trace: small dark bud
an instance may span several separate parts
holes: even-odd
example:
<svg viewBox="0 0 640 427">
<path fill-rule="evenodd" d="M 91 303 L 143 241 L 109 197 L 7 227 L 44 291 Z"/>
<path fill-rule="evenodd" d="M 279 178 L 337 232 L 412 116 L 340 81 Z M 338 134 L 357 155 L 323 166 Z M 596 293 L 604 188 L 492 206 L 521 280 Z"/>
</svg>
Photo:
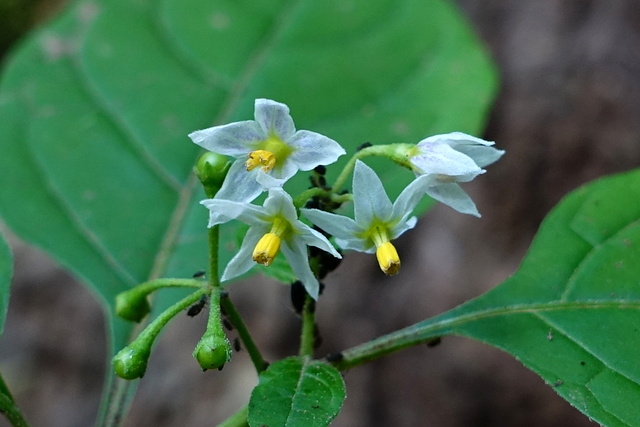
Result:
<svg viewBox="0 0 640 427">
<path fill-rule="evenodd" d="M 327 361 L 332 363 L 341 361 L 344 359 L 344 355 L 340 352 L 336 353 L 329 354 L 326 358 Z"/>
</svg>

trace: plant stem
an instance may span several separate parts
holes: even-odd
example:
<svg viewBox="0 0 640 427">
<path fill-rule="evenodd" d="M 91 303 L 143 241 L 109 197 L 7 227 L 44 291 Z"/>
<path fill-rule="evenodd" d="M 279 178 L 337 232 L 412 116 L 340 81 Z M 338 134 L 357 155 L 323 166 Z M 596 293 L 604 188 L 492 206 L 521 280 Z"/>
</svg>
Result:
<svg viewBox="0 0 640 427">
<path fill-rule="evenodd" d="M 300 356 L 304 356 L 313 357 L 315 338 L 315 301 L 307 293 L 306 295 L 302 315 L 302 326 L 300 348 L 299 352 Z"/>
<path fill-rule="evenodd" d="M 221 299 L 221 289 L 218 273 L 219 230 L 219 226 L 209 227 L 209 284 L 211 288 L 210 299 L 210 306 L 209 315 L 207 323 L 207 328 L 208 333 L 214 331 L 221 336 L 225 335 L 222 329 L 221 308 L 220 309 Z"/>
<path fill-rule="evenodd" d="M 224 421 L 217 426 L 219 427 L 245 427 L 249 425 L 247 420 L 248 416 L 248 406 L 245 406 L 239 410 Z"/>
<path fill-rule="evenodd" d="M 17 427 L 28 427 L 28 423 L 26 421 L 18 408 L 10 395 L 4 394 L 0 394 L 0 412 L 3 413 L 12 426 Z"/>
<path fill-rule="evenodd" d="M 240 339 L 248 353 L 253 363 L 258 374 L 265 370 L 268 365 L 267 363 L 263 358 L 246 325 L 227 294 L 223 294 L 221 300 L 221 306 L 226 316 L 237 331 Z"/>
<path fill-rule="evenodd" d="M 364 343 L 341 352 L 341 358 L 331 363 L 339 370 L 346 370 L 377 359 L 400 350 L 429 342 L 444 335 L 452 333 L 453 329 L 452 323 L 448 321 L 434 321 L 434 318 L 427 321 L 421 322 L 377 338 L 371 341 Z"/>
</svg>

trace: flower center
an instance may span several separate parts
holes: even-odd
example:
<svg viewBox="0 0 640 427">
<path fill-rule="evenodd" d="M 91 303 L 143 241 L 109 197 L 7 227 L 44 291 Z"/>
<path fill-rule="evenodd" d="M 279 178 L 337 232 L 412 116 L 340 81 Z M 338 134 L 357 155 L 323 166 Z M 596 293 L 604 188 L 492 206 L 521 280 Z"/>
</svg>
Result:
<svg viewBox="0 0 640 427">
<path fill-rule="evenodd" d="M 271 135 L 255 145 L 256 150 L 251 152 L 245 164 L 248 171 L 252 170 L 259 166 L 265 172 L 269 172 L 276 167 L 281 167 L 289 156 L 295 151 L 295 149 L 283 141 L 276 135 Z"/>
<path fill-rule="evenodd" d="M 288 228 L 288 222 L 280 218 L 275 218 L 273 222 L 271 230 L 262 237 L 255 246 L 253 253 L 253 259 L 256 263 L 268 266 L 272 263 L 279 250 L 282 238 Z"/>
<path fill-rule="evenodd" d="M 276 159 L 275 155 L 271 152 L 266 150 L 257 150 L 250 153 L 248 158 L 245 164 L 247 171 L 250 171 L 262 164 L 261 168 L 264 172 L 268 172 L 272 170 L 276 163 Z"/>
<path fill-rule="evenodd" d="M 398 253 L 392 243 L 390 243 L 386 227 L 382 227 L 377 225 L 371 229 L 371 237 L 376 247 L 376 256 L 380 267 L 383 272 L 388 275 L 393 275 L 397 274 L 400 268 L 400 261 Z"/>
</svg>

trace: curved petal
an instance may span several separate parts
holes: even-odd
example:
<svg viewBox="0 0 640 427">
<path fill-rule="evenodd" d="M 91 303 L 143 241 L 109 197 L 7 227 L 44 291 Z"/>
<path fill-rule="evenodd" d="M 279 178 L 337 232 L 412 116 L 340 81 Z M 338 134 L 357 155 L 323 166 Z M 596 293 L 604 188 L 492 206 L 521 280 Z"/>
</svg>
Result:
<svg viewBox="0 0 640 427">
<path fill-rule="evenodd" d="M 401 223 L 410 215 L 427 191 L 430 186 L 434 185 L 436 181 L 434 176 L 430 175 L 421 175 L 413 181 L 403 190 L 394 203 L 391 215 L 392 220 L 399 219 Z"/>
<path fill-rule="evenodd" d="M 313 246 L 323 250 L 338 258 L 343 258 L 324 235 L 308 226 L 300 221 L 296 221 L 296 224 L 294 224 L 295 230 L 299 238 L 308 246 Z"/>
<path fill-rule="evenodd" d="M 303 284 L 306 290 L 312 298 L 317 300 L 319 292 L 319 283 L 310 268 L 308 258 L 307 247 L 301 239 L 290 239 L 282 242 L 281 249 L 282 252 L 292 269 L 294 273 Z"/>
<path fill-rule="evenodd" d="M 188 135 L 194 143 L 210 151 L 220 154 L 236 157 L 242 156 L 250 152 L 257 141 L 264 140 L 266 136 L 254 120 L 231 123 L 226 125 L 218 126 L 192 132 Z"/>
<path fill-rule="evenodd" d="M 319 165 L 327 165 L 333 163 L 342 155 L 346 154 L 345 150 L 335 141 L 321 134 L 305 130 L 297 131 L 287 143 L 296 149 L 290 156 L 288 160 L 294 162 L 298 169 L 305 171 L 310 170 Z"/>
<path fill-rule="evenodd" d="M 426 142 L 428 139 L 418 142 L 419 153 L 411 157 L 410 161 L 420 174 L 434 174 L 452 176 L 459 176 L 478 172 L 482 169 L 468 156 L 455 150 L 445 142 Z"/>
<path fill-rule="evenodd" d="M 290 195 L 280 187 L 269 189 L 269 194 L 263 205 L 266 213 L 270 216 L 280 216 L 285 218 L 290 224 L 298 220 L 296 209 L 293 204 L 293 201 Z"/>
<path fill-rule="evenodd" d="M 293 120 L 290 115 L 288 106 L 282 103 L 267 99 L 255 99 L 255 109 L 254 113 L 256 121 L 262 130 L 267 135 L 277 135 L 281 140 L 286 141 L 295 133 L 295 128 Z"/>
<path fill-rule="evenodd" d="M 205 206 L 211 211 L 210 220 L 215 215 L 226 218 L 226 220 L 221 222 L 228 222 L 229 220 L 236 219 L 252 226 L 264 226 L 269 223 L 265 219 L 266 216 L 264 208 L 247 203 L 244 203 L 215 198 L 202 200 L 200 203 Z M 210 225 L 210 227 L 218 224 L 216 224 Z"/>
<path fill-rule="evenodd" d="M 390 217 L 392 210 L 392 204 L 385 191 L 382 182 L 373 170 L 364 163 L 358 160 L 356 163 L 353 176 L 354 211 L 355 221 L 364 229 L 368 228 L 375 218 L 379 218 L 385 220 Z"/>
<path fill-rule="evenodd" d="M 473 159 L 478 166 L 482 168 L 495 162 L 501 158 L 505 151 L 482 145 L 460 145 L 453 147 Z"/>
<path fill-rule="evenodd" d="M 414 216 L 398 223 L 389 230 L 390 238 L 391 240 L 395 239 L 401 235 L 405 232 L 415 227 L 418 218 Z"/>
<path fill-rule="evenodd" d="M 476 144 L 488 146 L 495 144 L 493 141 L 487 141 L 483 139 L 466 134 L 462 132 L 451 132 L 451 133 L 435 135 L 422 140 L 429 143 L 436 142 L 442 142 L 452 146 L 456 145 L 456 143 L 467 144 Z"/>
<path fill-rule="evenodd" d="M 462 190 L 458 184 L 452 183 L 447 183 L 431 187 L 427 190 L 427 194 L 433 198 L 451 207 L 459 212 L 472 215 L 479 217 L 481 216 L 471 198 Z"/>
<path fill-rule="evenodd" d="M 302 214 L 314 224 L 320 228 L 333 236 L 345 239 L 351 238 L 359 234 L 364 230 L 352 219 L 344 216 L 326 212 L 316 209 L 308 209 L 302 208 L 301 210 Z"/>
<path fill-rule="evenodd" d="M 225 200 L 238 203 L 248 203 L 252 201 L 263 191 L 261 185 L 254 180 L 250 173 L 247 172 L 242 161 L 238 160 L 232 166 L 229 171 L 221 188 L 213 199 L 205 199 L 208 200 L 215 200 L 220 201 Z M 210 208 L 209 227 L 227 222 L 232 219 L 226 212 L 226 208 L 218 206 L 210 207 L 202 201 L 201 203 Z"/>
<path fill-rule="evenodd" d="M 266 189 L 276 187 L 282 187 L 287 180 L 294 176 L 298 169 L 295 164 L 287 160 L 281 167 L 277 167 L 267 173 L 259 169 L 256 177 L 257 181 Z"/>
<path fill-rule="evenodd" d="M 230 261 L 227 265 L 220 280 L 222 281 L 226 281 L 241 275 L 245 273 L 252 268 L 255 264 L 252 257 L 253 251 L 260 238 L 264 235 L 265 231 L 257 227 L 251 227 L 248 231 L 238 252 Z"/>
<path fill-rule="evenodd" d="M 377 250 L 374 244 L 370 239 L 364 239 L 352 237 L 350 238 L 340 238 L 336 237 L 335 240 L 339 247 L 346 250 L 350 250 L 360 252 L 369 253 L 373 253 Z"/>
</svg>

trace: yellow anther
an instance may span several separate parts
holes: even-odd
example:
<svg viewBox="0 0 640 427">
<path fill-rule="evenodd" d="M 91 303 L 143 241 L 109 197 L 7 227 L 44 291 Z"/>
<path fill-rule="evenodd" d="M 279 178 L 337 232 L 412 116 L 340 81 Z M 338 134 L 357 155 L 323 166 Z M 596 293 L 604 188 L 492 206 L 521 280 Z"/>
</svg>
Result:
<svg viewBox="0 0 640 427">
<path fill-rule="evenodd" d="M 289 223 L 281 218 L 274 217 L 271 230 L 262 237 L 255 246 L 253 253 L 253 260 L 257 263 L 268 266 L 272 263 L 278 252 L 280 247 L 282 237 L 286 233 L 289 226 Z"/>
<path fill-rule="evenodd" d="M 247 171 L 250 171 L 261 165 L 261 169 L 265 172 L 271 171 L 274 167 L 276 163 L 276 159 L 275 155 L 271 152 L 266 150 L 255 150 L 249 154 L 249 157 L 245 163 Z"/>
<path fill-rule="evenodd" d="M 280 237 L 273 233 L 266 233 L 259 241 L 255 247 L 253 253 L 253 260 L 257 263 L 268 266 L 272 263 L 279 250 L 281 241 Z"/>
<path fill-rule="evenodd" d="M 376 250 L 376 256 L 380 267 L 383 272 L 388 275 L 393 275 L 397 274 L 400 268 L 400 260 L 397 252 L 395 248 L 391 243 L 387 241 L 378 246 Z"/>
</svg>

